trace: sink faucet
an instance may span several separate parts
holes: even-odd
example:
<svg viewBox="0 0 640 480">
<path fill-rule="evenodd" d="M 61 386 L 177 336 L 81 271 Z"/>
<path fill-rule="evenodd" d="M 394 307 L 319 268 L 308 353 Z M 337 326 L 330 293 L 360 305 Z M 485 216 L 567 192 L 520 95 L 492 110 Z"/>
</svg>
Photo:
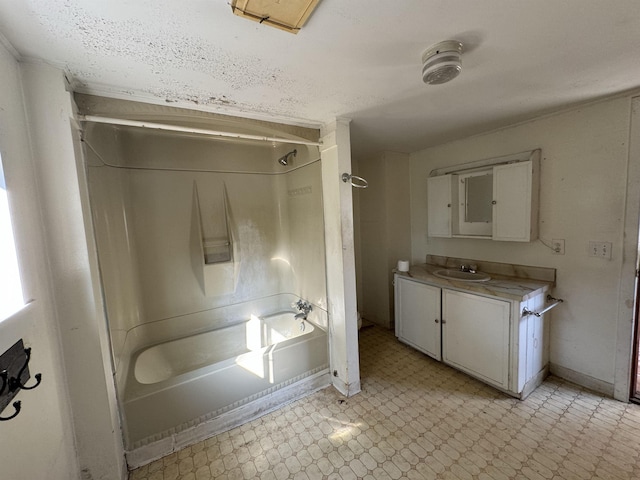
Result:
<svg viewBox="0 0 640 480">
<path fill-rule="evenodd" d="M 477 273 L 477 266 L 473 264 L 469 265 L 468 266 L 463 264 L 463 265 L 460 266 L 460 271 L 464 272 L 473 273 Z"/>
</svg>

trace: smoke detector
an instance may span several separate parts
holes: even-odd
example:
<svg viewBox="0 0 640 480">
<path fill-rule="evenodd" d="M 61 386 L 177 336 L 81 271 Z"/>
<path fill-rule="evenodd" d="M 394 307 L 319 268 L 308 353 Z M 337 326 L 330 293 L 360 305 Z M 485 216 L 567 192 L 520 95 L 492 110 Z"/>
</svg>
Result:
<svg viewBox="0 0 640 480">
<path fill-rule="evenodd" d="M 461 56 L 463 46 L 461 42 L 453 40 L 448 40 L 436 44 L 428 48 L 424 53 L 422 57 L 422 65 L 423 63 L 422 74 L 424 83 L 431 85 L 442 84 L 447 82 L 457 77 L 462 69 Z"/>
</svg>

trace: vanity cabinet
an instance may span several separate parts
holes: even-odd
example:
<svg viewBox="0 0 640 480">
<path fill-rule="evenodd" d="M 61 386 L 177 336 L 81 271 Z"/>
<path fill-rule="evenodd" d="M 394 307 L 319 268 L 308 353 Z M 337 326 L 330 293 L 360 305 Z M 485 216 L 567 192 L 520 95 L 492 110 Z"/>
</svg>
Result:
<svg viewBox="0 0 640 480">
<path fill-rule="evenodd" d="M 501 158 L 505 163 L 473 169 L 470 174 L 462 171 L 433 176 L 427 179 L 427 225 L 428 235 L 432 237 L 454 237 L 490 239 L 500 241 L 511 241 L 530 242 L 538 237 L 538 203 L 540 150 Z"/>
<path fill-rule="evenodd" d="M 444 362 L 498 387 L 505 389 L 509 388 L 510 302 L 451 290 L 443 289 L 442 294 L 442 349 Z"/>
<path fill-rule="evenodd" d="M 396 274 L 395 281 L 395 333 L 400 341 L 428 355 L 518 398 L 524 398 L 540 384 L 548 373 L 548 352 L 546 339 L 548 331 L 544 316 L 524 315 L 522 310 L 539 311 L 544 308 L 546 291 L 542 291 L 522 301 L 491 297 L 453 288 L 445 288 Z"/>
<path fill-rule="evenodd" d="M 395 334 L 399 340 L 436 359 L 441 361 L 441 289 L 436 287 L 402 278 L 396 278 L 396 284 L 395 297 L 396 313 Z"/>
</svg>

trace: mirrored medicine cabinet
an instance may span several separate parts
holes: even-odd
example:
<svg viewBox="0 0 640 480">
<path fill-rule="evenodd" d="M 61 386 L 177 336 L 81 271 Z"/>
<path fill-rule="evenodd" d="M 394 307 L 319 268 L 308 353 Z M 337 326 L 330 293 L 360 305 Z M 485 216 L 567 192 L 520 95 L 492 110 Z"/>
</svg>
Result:
<svg viewBox="0 0 640 480">
<path fill-rule="evenodd" d="M 474 162 L 432 172 L 427 183 L 428 221 L 428 235 L 432 237 L 450 237 L 477 238 L 507 241 L 531 241 L 537 239 L 538 194 L 540 149 L 517 154 Z"/>
</svg>

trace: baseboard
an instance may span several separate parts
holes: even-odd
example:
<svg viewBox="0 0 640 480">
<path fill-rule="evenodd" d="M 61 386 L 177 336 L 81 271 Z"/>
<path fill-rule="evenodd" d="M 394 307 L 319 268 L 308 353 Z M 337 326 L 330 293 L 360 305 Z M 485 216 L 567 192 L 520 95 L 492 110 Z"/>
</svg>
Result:
<svg viewBox="0 0 640 480">
<path fill-rule="evenodd" d="M 361 317 L 364 325 L 365 321 L 370 325 L 374 325 L 388 329 L 390 329 L 391 325 L 391 320 L 386 320 L 378 318 L 376 315 L 368 314 L 363 312 Z"/>
<path fill-rule="evenodd" d="M 523 400 L 529 396 L 544 380 L 549 374 L 549 366 L 547 365 L 537 374 L 528 381 L 524 386 L 522 391 L 520 395 L 520 399 Z"/>
<path fill-rule="evenodd" d="M 550 363 L 550 373 L 561 378 L 609 397 L 613 398 L 614 394 L 614 387 L 613 383 L 606 382 L 568 368 L 556 364 Z"/>
<path fill-rule="evenodd" d="M 361 391 L 361 386 L 360 381 L 355 382 L 347 384 L 338 377 L 332 377 L 332 384 L 343 396 L 350 397 L 355 395 Z"/>
</svg>

